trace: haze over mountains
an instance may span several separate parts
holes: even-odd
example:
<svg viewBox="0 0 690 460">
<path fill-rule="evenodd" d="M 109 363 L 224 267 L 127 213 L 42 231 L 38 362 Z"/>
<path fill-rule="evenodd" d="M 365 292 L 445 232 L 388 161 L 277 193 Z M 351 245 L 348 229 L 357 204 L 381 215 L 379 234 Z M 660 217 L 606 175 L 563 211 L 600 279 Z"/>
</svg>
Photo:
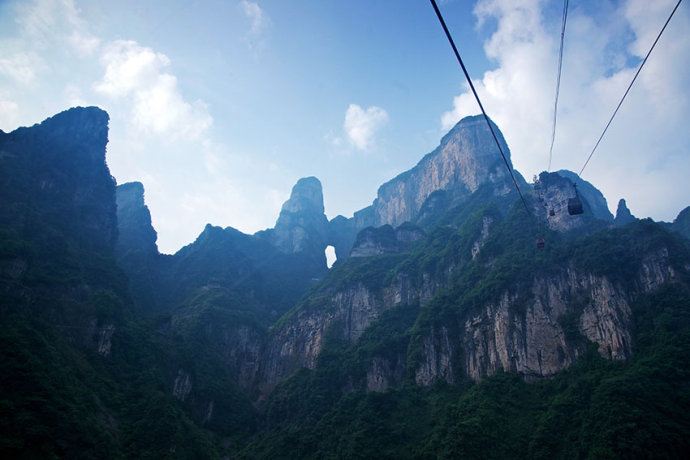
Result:
<svg viewBox="0 0 690 460">
<path fill-rule="evenodd" d="M 105 161 L 109 115 L 95 107 L 69 109 L 35 126 L 0 134 L 0 329 L 3 360 L 0 451 L 10 456 L 198 458 L 238 457 L 512 457 L 680 455 L 690 449 L 690 206 L 670 224 L 636 219 L 621 199 L 615 217 L 597 188 L 568 171 L 542 174 L 531 184 L 515 171 L 530 213 L 525 211 L 482 117 L 465 117 L 415 167 L 383 184 L 372 204 L 349 217 L 325 218 L 322 185 L 314 176 L 298 180 L 272 228 L 250 235 L 208 224 L 196 240 L 171 256 L 159 253 L 142 183 L 115 184 Z M 585 213 L 570 216 L 567 205 L 577 185 Z M 333 245 L 338 259 L 329 271 L 324 250 Z M 543 238 L 543 251 L 534 243 Z"/>
</svg>

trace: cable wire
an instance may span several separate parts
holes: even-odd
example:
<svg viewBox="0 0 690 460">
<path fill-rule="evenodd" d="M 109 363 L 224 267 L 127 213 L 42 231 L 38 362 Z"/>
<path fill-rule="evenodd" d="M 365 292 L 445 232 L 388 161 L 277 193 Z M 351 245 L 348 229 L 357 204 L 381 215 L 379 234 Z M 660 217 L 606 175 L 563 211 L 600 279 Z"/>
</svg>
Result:
<svg viewBox="0 0 690 460">
<path fill-rule="evenodd" d="M 584 164 L 578 174 L 580 177 L 587 166 L 612 122 L 633 85 L 656 45 L 676 11 L 683 0 L 679 0 L 670 14 L 643 60 L 637 70 L 634 76 L 605 127 Z"/>
<path fill-rule="evenodd" d="M 516 189 L 521 199 L 527 213 L 532 216 L 525 199 L 520 189 L 512 169 L 505 155 L 492 125 L 474 86 L 468 72 L 440 11 L 435 0 L 430 0 L 433 8 L 449 42 L 460 65 L 467 81 L 481 110 L 485 120 L 490 130 L 494 140 L 498 148 L 505 165 L 509 172 Z"/>
<path fill-rule="evenodd" d="M 553 146 L 554 146 L 555 140 L 557 121 L 557 115 L 560 87 L 562 68 L 564 44 L 564 39 L 568 12 L 569 0 L 564 0 L 564 4 L 562 18 L 562 26 L 560 40 L 560 45 L 558 63 L 555 98 L 553 114 L 553 120 L 552 133 L 550 145 L 547 172 L 551 170 Z"/>
</svg>

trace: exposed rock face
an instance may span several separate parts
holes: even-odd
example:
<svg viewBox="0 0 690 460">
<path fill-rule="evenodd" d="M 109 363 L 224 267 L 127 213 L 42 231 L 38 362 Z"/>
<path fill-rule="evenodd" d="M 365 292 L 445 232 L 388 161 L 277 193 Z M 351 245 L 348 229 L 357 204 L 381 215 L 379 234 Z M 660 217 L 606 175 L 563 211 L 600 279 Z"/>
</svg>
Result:
<svg viewBox="0 0 690 460">
<path fill-rule="evenodd" d="M 356 238 L 358 231 L 354 219 L 349 219 L 339 214 L 328 223 L 328 239 L 327 244 L 333 246 L 338 260 L 344 260 L 347 258 Z"/>
<path fill-rule="evenodd" d="M 423 238 L 425 234 L 420 228 L 412 224 L 406 223 L 395 229 L 389 225 L 385 225 L 377 228 L 369 227 L 361 231 L 358 235 L 349 257 L 365 257 L 390 253 L 394 253 L 407 250 L 413 243 Z"/>
<path fill-rule="evenodd" d="M 105 356 L 109 356 L 111 351 L 112 345 L 112 338 L 115 331 L 115 326 L 112 324 L 107 324 L 100 328 L 98 332 L 98 340 L 97 351 L 100 355 Z"/>
<path fill-rule="evenodd" d="M 633 222 L 638 219 L 632 215 L 626 204 L 625 199 L 620 199 L 617 208 L 616 215 L 614 223 L 617 226 L 622 226 Z"/>
<path fill-rule="evenodd" d="M 557 276 L 534 279 L 531 291 L 532 296 L 525 307 L 526 300 L 505 292 L 497 302 L 485 305 L 466 319 L 458 332 L 450 334 L 445 326 L 432 327 L 424 339 L 423 354 L 416 371 L 416 382 L 421 385 L 427 385 L 440 379 L 453 384 L 462 374 L 477 380 L 503 370 L 518 373 L 527 378 L 548 377 L 568 367 L 584 350 L 584 339 L 597 344 L 600 355 L 613 360 L 627 360 L 633 353 L 630 323 L 631 319 L 630 301 L 636 294 L 651 292 L 665 283 L 674 281 L 677 275 L 669 263 L 667 250 L 647 256 L 640 268 L 636 282 L 637 288 L 631 292 L 605 278 L 569 269 Z M 451 363 L 463 362 L 463 369 L 455 369 Z"/>
<path fill-rule="evenodd" d="M 139 252 L 145 254 L 158 254 L 158 249 L 156 244 L 157 234 L 153 227 L 149 210 L 144 201 L 144 185 L 139 182 L 130 182 L 118 186 L 116 190 L 118 226 L 119 232 L 117 251 L 122 257 L 130 252 Z"/>
<path fill-rule="evenodd" d="M 579 215 L 570 215 L 568 211 L 568 201 L 575 197 L 576 189 L 570 179 L 564 177 L 557 173 L 552 173 L 542 172 L 539 176 L 538 180 L 534 185 L 534 193 L 536 196 L 534 203 L 534 210 L 535 214 L 545 221 L 550 229 L 561 232 L 569 231 L 581 228 L 585 226 L 592 216 L 591 209 L 586 199 L 580 193 L 579 197 L 583 204 L 584 213 Z"/>
<path fill-rule="evenodd" d="M 19 128 L 11 133 L 0 135 L 0 164 L 3 170 L 3 179 L 0 183 L 0 225 L 17 229 L 46 227 L 61 233 L 65 238 L 76 239 L 83 248 L 111 252 L 117 237 L 117 224 L 115 214 L 115 185 L 105 161 L 109 117 L 106 112 L 94 107 L 83 108 L 79 107 L 65 111 L 29 128 Z"/>
<path fill-rule="evenodd" d="M 356 342 L 370 325 L 386 310 L 402 305 L 412 305 L 416 303 L 428 301 L 439 288 L 439 282 L 428 276 L 423 276 L 421 282 L 416 282 L 403 274 L 398 274 L 390 285 L 372 288 L 360 283 L 348 286 L 345 289 L 333 292 L 319 304 L 311 308 L 300 308 L 270 335 L 265 350 L 258 384 L 265 395 L 279 382 L 301 367 L 314 368 L 323 346 L 326 333 L 331 333 L 338 337 L 351 343 Z M 398 365 L 389 362 L 392 370 Z M 386 376 L 388 382 L 395 379 Z M 371 377 L 382 381 L 383 377 L 379 378 Z"/>
<path fill-rule="evenodd" d="M 345 218 L 340 216 L 330 222 L 330 238 L 340 261 L 344 260 L 349 254 L 358 232 L 368 227 L 379 227 L 385 225 L 397 227 L 406 222 L 416 223 L 425 227 L 433 225 L 452 203 L 465 198 L 485 184 L 492 184 L 496 195 L 507 195 L 512 189 L 512 183 L 483 116 L 471 116 L 463 119 L 441 139 L 440 145 L 433 151 L 425 156 L 416 166 L 382 185 L 372 205 L 354 213 L 353 217 L 344 222 Z M 498 127 L 493 125 L 495 131 L 510 164 L 510 151 Z M 519 184 L 527 185 L 518 172 L 514 171 Z"/>
<path fill-rule="evenodd" d="M 393 362 L 382 357 L 374 357 L 372 360 L 366 376 L 366 387 L 368 391 L 378 392 L 382 392 L 398 385 L 403 381 L 405 372 L 405 357 L 399 354 Z"/>
<path fill-rule="evenodd" d="M 430 385 L 439 380 L 454 384 L 466 376 L 478 380 L 502 370 L 517 373 L 528 379 L 548 377 L 570 366 L 585 350 L 588 342 L 596 344 L 601 355 L 609 359 L 622 360 L 630 358 L 633 352 L 631 301 L 641 294 L 653 292 L 666 283 L 679 279 L 669 259 L 669 249 L 664 248 L 646 253 L 637 268 L 637 275 L 625 284 L 569 265 L 555 273 L 535 275 L 527 292 L 512 287 L 496 296 L 495 300 L 473 306 L 454 319 L 435 322 L 419 335 L 419 353 L 413 362 L 407 361 L 407 368 L 412 367 L 417 385 Z M 296 311 L 277 328 L 269 338 L 258 377 L 263 394 L 300 367 L 315 368 L 327 335 L 355 344 L 367 328 L 387 310 L 403 305 L 425 304 L 449 284 L 454 267 L 448 266 L 420 276 L 414 276 L 398 272 L 386 286 L 369 286 L 361 282 L 346 285 L 328 294 L 315 297 L 318 301 Z M 367 371 L 365 385 L 370 391 L 382 391 L 401 382 L 405 358 L 373 356 Z M 481 248 L 492 224 L 491 218 L 483 218 L 480 238 L 471 247 L 476 260 L 475 248 Z"/>
<path fill-rule="evenodd" d="M 474 242 L 471 249 L 472 259 L 475 260 L 479 254 L 481 249 L 485 243 L 489 236 L 489 230 L 490 226 L 493 222 L 492 218 L 488 216 L 484 216 L 482 219 L 482 225 L 481 234 L 478 240 Z"/>
<path fill-rule="evenodd" d="M 613 221 L 614 217 L 611 213 L 608 207 L 607 201 L 603 194 L 593 185 L 589 182 L 582 179 L 580 176 L 573 172 L 568 170 L 560 170 L 556 173 L 568 179 L 577 185 L 578 193 L 588 202 L 590 211 L 595 218 L 609 222 Z"/>
<path fill-rule="evenodd" d="M 55 325 L 58 333 L 69 341 L 104 357 L 111 354 L 113 336 L 119 323 L 124 294 L 114 280 L 119 273 L 111 261 L 118 232 L 115 199 L 115 184 L 105 161 L 109 117 L 107 113 L 95 107 L 79 107 L 62 112 L 34 126 L 0 134 L 0 234 L 19 247 L 30 247 L 32 255 L 27 250 L 7 251 L 0 255 L 0 297 L 12 299 L 11 308 L 23 309 L 22 313 L 30 315 L 33 310 L 49 323 Z M 42 280 L 39 287 L 27 287 L 26 280 L 38 277 Z M 100 313 L 94 306 L 102 307 Z"/>
<path fill-rule="evenodd" d="M 510 179 L 485 121 L 481 115 L 463 118 L 441 141 L 439 147 L 425 157 L 412 169 L 398 176 L 380 187 L 373 205 L 373 225 L 378 226 L 386 224 L 398 226 L 407 221 L 414 222 L 423 204 L 432 193 L 439 190 L 449 191 L 452 196 L 465 196 L 475 191 L 482 185 L 489 182 L 496 184 L 496 193 L 503 194 L 510 192 L 509 183 Z M 499 129 L 493 125 L 504 152 L 510 161 L 510 152 Z"/>
<path fill-rule="evenodd" d="M 180 369 L 175 379 L 172 392 L 174 397 L 181 401 L 185 401 L 185 400 L 189 395 L 192 389 L 192 385 L 191 376 L 187 372 L 182 369 Z"/>
<path fill-rule="evenodd" d="M 236 315 L 222 313 L 223 304 L 212 307 L 193 305 L 189 308 L 181 308 L 173 317 L 171 323 L 172 331 L 179 336 L 191 336 L 196 344 L 215 354 L 221 358 L 222 364 L 228 370 L 234 381 L 240 387 L 248 390 L 254 382 L 260 363 L 260 354 L 264 339 L 264 332 L 254 323 L 238 319 Z M 233 308 L 228 304 L 225 308 Z"/>
<path fill-rule="evenodd" d="M 672 230 L 690 239 L 690 205 L 680 212 L 674 221 L 672 225 Z"/>
<path fill-rule="evenodd" d="M 274 229 L 268 231 L 268 235 L 273 244 L 283 252 L 292 253 L 307 251 L 319 252 L 323 255 L 327 239 L 328 221 L 324 213 L 322 187 L 320 181 L 314 177 L 307 177 L 299 180 L 292 189 L 291 196 L 283 205 Z"/>
</svg>

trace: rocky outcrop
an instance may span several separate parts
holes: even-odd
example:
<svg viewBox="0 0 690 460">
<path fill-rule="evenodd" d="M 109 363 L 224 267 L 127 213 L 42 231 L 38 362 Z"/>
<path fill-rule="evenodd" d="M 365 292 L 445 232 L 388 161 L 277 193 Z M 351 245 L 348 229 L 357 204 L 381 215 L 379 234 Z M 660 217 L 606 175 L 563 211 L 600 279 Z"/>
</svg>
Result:
<svg viewBox="0 0 690 460">
<path fill-rule="evenodd" d="M 389 285 L 372 288 L 361 282 L 357 282 L 316 301 L 312 305 L 299 308 L 281 322 L 271 333 L 263 357 L 262 366 L 259 377 L 259 386 L 262 393 L 267 394 L 274 386 L 299 368 L 314 368 L 325 342 L 326 335 L 331 334 L 337 338 L 354 344 L 369 326 L 385 311 L 403 305 L 411 305 L 428 301 L 440 287 L 440 282 L 427 275 L 422 276 L 419 282 L 402 273 L 398 273 Z M 391 377 L 386 377 L 387 381 L 391 381 Z M 395 368 L 396 364 L 388 363 Z"/>
<path fill-rule="evenodd" d="M 350 257 L 366 257 L 390 253 L 396 253 L 408 250 L 415 242 L 423 238 L 426 234 L 418 227 L 410 223 L 406 223 L 394 229 L 391 225 L 385 225 L 377 228 L 369 227 L 363 230 L 359 233 L 351 251 Z"/>
<path fill-rule="evenodd" d="M 635 221 L 637 219 L 631 212 L 627 207 L 625 199 L 620 199 L 618 203 L 614 225 L 619 226 L 623 226 Z"/>
<path fill-rule="evenodd" d="M 115 185 L 105 161 L 105 149 L 108 139 L 108 114 L 95 107 L 79 107 L 65 111 L 29 128 L 19 128 L 11 133 L 0 135 L 0 163 L 4 177 L 0 184 L 0 225 L 20 231 L 27 229 L 50 229 L 51 234 L 75 242 L 85 250 L 93 250 L 108 253 L 112 251 L 117 237 L 117 225 L 115 211 Z"/>
<path fill-rule="evenodd" d="M 682 235 L 686 238 L 690 239 L 690 206 L 682 210 L 678 215 L 672 224 L 671 227 L 672 230 Z"/>
<path fill-rule="evenodd" d="M 397 226 L 407 221 L 414 222 L 423 204 L 431 194 L 439 190 L 447 190 L 452 197 L 466 196 L 475 191 L 483 184 L 494 183 L 496 194 L 507 194 L 510 190 L 510 179 L 492 138 L 490 131 L 482 115 L 463 118 L 448 134 L 443 137 L 439 146 L 432 152 L 427 155 L 412 169 L 403 173 L 380 187 L 373 205 L 373 218 L 375 227 L 386 224 Z M 506 156 L 510 161 L 510 152 L 499 129 L 493 125 Z"/>
<path fill-rule="evenodd" d="M 138 253 L 144 255 L 158 255 L 158 249 L 156 244 L 157 234 L 153 227 L 150 212 L 144 201 L 144 185 L 138 181 L 117 185 L 116 194 L 118 227 L 119 233 L 116 249 L 119 257 L 125 257 L 131 253 Z"/>
<path fill-rule="evenodd" d="M 291 196 L 283 205 L 278 219 L 274 228 L 258 234 L 267 238 L 278 248 L 285 253 L 296 253 L 305 251 L 323 254 L 327 241 L 328 221 L 324 213 L 322 186 L 319 180 L 314 177 L 307 177 L 299 180 L 292 189 Z"/>
<path fill-rule="evenodd" d="M 385 225 L 397 227 L 406 222 L 417 223 L 426 228 L 432 226 L 451 204 L 461 201 L 484 185 L 492 186 L 494 195 L 505 195 L 511 192 L 513 185 L 483 116 L 472 116 L 461 119 L 442 139 L 439 146 L 425 157 L 413 168 L 399 175 L 381 186 L 372 205 L 354 213 L 349 225 L 345 225 L 340 217 L 333 227 L 338 230 L 335 247 L 339 260 L 343 260 L 349 252 L 358 232 L 368 227 L 379 227 Z M 510 151 L 498 127 L 493 125 L 495 131 L 510 165 Z M 519 173 L 514 171 L 519 183 L 526 185 Z"/>
<path fill-rule="evenodd" d="M 542 172 L 534 185 L 534 212 L 541 220 L 545 221 L 551 230 L 565 232 L 585 227 L 592 216 L 591 209 L 586 199 L 579 193 L 571 180 L 557 173 Z M 576 192 L 583 205 L 584 213 L 579 215 L 570 215 L 568 209 L 568 201 L 576 197 Z"/>
<path fill-rule="evenodd" d="M 446 326 L 433 326 L 422 340 L 422 356 L 416 368 L 416 382 L 422 386 L 441 380 L 452 383 L 465 374 L 476 381 L 502 370 L 517 373 L 529 379 L 551 376 L 571 365 L 584 350 L 587 342 L 596 344 L 601 356 L 618 361 L 627 359 L 633 354 L 633 341 L 630 333 L 632 321 L 630 303 L 639 294 L 653 292 L 663 284 L 676 280 L 676 274 L 669 262 L 668 250 L 660 250 L 645 257 L 635 282 L 636 287 L 631 291 L 605 277 L 577 271 L 571 268 L 556 276 L 534 279 L 529 298 L 523 298 L 505 291 L 497 300 L 479 308 L 465 318 L 457 332 L 450 333 Z M 461 368 L 453 367 L 453 363 L 463 363 Z"/>
<path fill-rule="evenodd" d="M 384 392 L 390 388 L 398 386 L 403 381 L 405 374 L 405 359 L 404 355 L 398 355 L 392 360 L 377 356 L 373 357 L 367 370 L 366 377 L 366 387 L 367 391 L 378 392 Z"/>
<path fill-rule="evenodd" d="M 590 211 L 595 218 L 609 222 L 613 221 L 614 217 L 609 210 L 607 201 L 603 194 L 591 183 L 582 179 L 578 174 L 568 170 L 560 170 L 556 173 L 568 179 L 572 182 L 577 185 L 578 193 L 588 202 Z"/>
<path fill-rule="evenodd" d="M 481 249 L 484 245 L 489 236 L 489 232 L 490 226 L 493 222 L 492 218 L 488 216 L 484 216 L 482 219 L 482 227 L 480 236 L 472 245 L 471 252 L 472 260 L 475 260 L 479 254 Z"/>
<path fill-rule="evenodd" d="M 174 381 L 172 393 L 175 398 L 183 402 L 188 397 L 192 390 L 192 383 L 191 376 L 187 372 L 180 368 Z"/>
</svg>

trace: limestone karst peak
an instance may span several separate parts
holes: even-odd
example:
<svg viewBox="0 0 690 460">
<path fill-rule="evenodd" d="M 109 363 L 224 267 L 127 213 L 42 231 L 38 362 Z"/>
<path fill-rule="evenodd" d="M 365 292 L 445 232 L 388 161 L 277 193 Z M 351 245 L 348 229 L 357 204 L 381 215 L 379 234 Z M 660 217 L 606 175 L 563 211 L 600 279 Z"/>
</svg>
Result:
<svg viewBox="0 0 690 460">
<path fill-rule="evenodd" d="M 626 200 L 621 198 L 618 203 L 615 220 L 615 225 L 620 226 L 625 225 L 632 222 L 636 220 L 636 218 L 631 212 L 627 206 Z"/>
</svg>

